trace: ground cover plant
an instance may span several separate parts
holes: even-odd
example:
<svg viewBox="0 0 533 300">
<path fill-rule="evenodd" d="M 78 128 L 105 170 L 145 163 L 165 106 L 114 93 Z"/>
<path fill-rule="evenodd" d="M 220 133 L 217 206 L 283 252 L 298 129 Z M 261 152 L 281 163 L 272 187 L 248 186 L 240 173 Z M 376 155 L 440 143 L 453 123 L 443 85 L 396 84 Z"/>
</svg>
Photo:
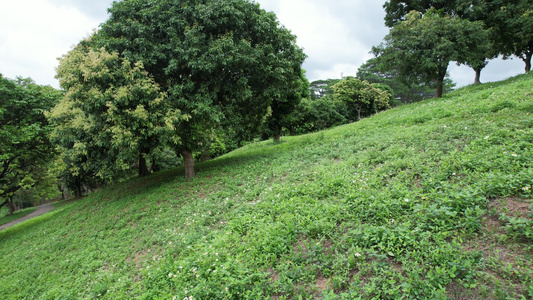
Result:
<svg viewBox="0 0 533 300">
<path fill-rule="evenodd" d="M 312 134 L 250 144 L 218 159 L 197 165 L 197 177 L 188 182 L 181 176 L 183 169 L 162 172 L 111 186 L 74 203 L 67 203 L 47 214 L 0 232 L 0 298 L 9 299 L 270 299 L 530 299 L 533 295 L 531 192 L 533 181 L 533 90 L 533 75 L 528 74 L 502 82 L 466 87 L 442 98 L 395 108 L 355 123 Z"/>
</svg>

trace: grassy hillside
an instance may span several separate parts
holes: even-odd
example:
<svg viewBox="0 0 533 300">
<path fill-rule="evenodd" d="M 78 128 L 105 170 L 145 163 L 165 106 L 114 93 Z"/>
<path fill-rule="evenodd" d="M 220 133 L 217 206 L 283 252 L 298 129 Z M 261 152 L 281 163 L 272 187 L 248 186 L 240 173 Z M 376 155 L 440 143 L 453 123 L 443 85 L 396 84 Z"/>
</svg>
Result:
<svg viewBox="0 0 533 300">
<path fill-rule="evenodd" d="M 182 168 L 118 184 L 0 233 L 0 299 L 80 299 L 84 298 L 129 299 L 296 299 L 530 299 L 533 295 L 533 226 L 529 208 L 533 181 L 533 73 L 502 82 L 464 88 L 444 98 L 396 108 L 356 123 L 309 135 L 284 138 L 282 143 L 265 142 L 249 145 L 216 160 L 197 165 L 197 177 L 191 182 L 184 182 Z"/>
</svg>

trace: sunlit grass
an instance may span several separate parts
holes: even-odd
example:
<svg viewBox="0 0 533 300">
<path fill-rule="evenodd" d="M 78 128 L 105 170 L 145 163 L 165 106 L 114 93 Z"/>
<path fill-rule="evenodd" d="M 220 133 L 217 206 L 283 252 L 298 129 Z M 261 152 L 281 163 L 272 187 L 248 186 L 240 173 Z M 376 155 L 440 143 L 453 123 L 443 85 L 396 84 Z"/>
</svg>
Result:
<svg viewBox="0 0 533 300">
<path fill-rule="evenodd" d="M 7 299 L 43 298 L 180 299 L 191 296 L 197 299 L 312 299 L 399 299 L 408 295 L 410 299 L 468 297 L 475 299 L 513 299 L 532 296 L 531 219 L 528 214 L 533 182 L 533 122 L 532 75 L 525 75 L 503 82 L 463 88 L 448 96 L 390 110 L 359 122 L 308 135 L 282 138 L 281 144 L 268 141 L 251 144 L 213 161 L 197 164 L 197 177 L 187 183 L 182 177 L 183 169 L 162 172 L 109 187 L 20 227 L 7 230 L 0 235 L 0 290 Z"/>
</svg>

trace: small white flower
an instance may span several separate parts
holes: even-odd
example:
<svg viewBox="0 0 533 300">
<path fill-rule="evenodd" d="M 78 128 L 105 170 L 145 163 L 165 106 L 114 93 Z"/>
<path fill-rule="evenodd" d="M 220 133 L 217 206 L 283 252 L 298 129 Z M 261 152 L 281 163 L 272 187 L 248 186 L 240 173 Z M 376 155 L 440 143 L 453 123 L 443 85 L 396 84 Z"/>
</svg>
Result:
<svg viewBox="0 0 533 300">
<path fill-rule="evenodd" d="M 518 155 L 515 153 L 512 154 L 513 157 L 517 157 Z"/>
<path fill-rule="evenodd" d="M 406 198 L 407 199 L 404 199 L 405 202 L 409 202 L 410 200 Z"/>
<path fill-rule="evenodd" d="M 171 273 L 169 273 L 168 276 L 170 278 L 174 275 Z"/>
<path fill-rule="evenodd" d="M 360 257 L 362 255 L 359 253 L 355 253 L 356 258 L 357 257 Z"/>
</svg>

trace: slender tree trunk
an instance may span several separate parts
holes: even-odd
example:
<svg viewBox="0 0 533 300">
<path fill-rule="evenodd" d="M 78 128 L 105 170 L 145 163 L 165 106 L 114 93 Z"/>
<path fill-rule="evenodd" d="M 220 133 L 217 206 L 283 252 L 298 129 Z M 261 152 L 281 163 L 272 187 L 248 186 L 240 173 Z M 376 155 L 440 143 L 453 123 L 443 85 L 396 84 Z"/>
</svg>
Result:
<svg viewBox="0 0 533 300">
<path fill-rule="evenodd" d="M 76 177 L 75 182 L 76 192 L 75 190 L 76 196 L 77 197 L 81 197 L 83 196 L 82 189 L 82 184 L 80 179 L 78 178 L 80 177 Z"/>
<path fill-rule="evenodd" d="M 288 127 L 289 131 L 289 135 L 292 136 L 294 136 L 294 125 L 293 127 L 292 125 Z"/>
<path fill-rule="evenodd" d="M 436 85 L 435 98 L 441 98 L 443 95 L 443 87 L 444 79 L 446 75 L 447 68 L 442 69 L 444 70 L 439 71 L 438 76 L 438 77 L 436 80 Z"/>
<path fill-rule="evenodd" d="M 185 177 L 189 182 L 191 178 L 195 177 L 194 163 L 194 159 L 192 153 L 192 151 L 186 148 L 184 148 L 180 152 L 184 160 L 185 170 Z"/>
<path fill-rule="evenodd" d="M 150 170 L 148 168 L 147 164 L 146 157 L 149 152 L 149 149 L 142 149 L 140 154 L 139 157 L 139 177 L 143 177 L 148 175 L 150 174 Z"/>
<path fill-rule="evenodd" d="M 476 74 L 475 73 L 475 77 L 474 84 L 481 84 L 480 79 L 481 73 L 481 69 L 474 69 Z"/>
<path fill-rule="evenodd" d="M 273 136 L 274 140 L 279 142 L 280 140 L 280 136 L 281 138 L 280 134 L 274 134 Z"/>
<path fill-rule="evenodd" d="M 533 54 L 533 51 L 530 51 L 526 53 L 524 58 L 523 59 L 524 63 L 525 61 L 525 73 L 526 73 L 530 72 L 532 67 L 531 62 Z"/>
<path fill-rule="evenodd" d="M 358 114 L 358 121 L 362 120 L 361 119 L 361 115 L 362 107 L 358 107 L 360 108 L 356 109 Z"/>
<path fill-rule="evenodd" d="M 142 154 L 142 152 L 139 156 L 139 170 L 138 174 L 140 177 L 147 176 L 149 173 L 148 169 L 145 155 Z"/>
<path fill-rule="evenodd" d="M 13 197 L 11 197 L 7 200 L 8 204 L 9 211 L 8 215 L 13 215 L 13 214 L 15 211 L 15 207 L 13 199 Z"/>
</svg>

